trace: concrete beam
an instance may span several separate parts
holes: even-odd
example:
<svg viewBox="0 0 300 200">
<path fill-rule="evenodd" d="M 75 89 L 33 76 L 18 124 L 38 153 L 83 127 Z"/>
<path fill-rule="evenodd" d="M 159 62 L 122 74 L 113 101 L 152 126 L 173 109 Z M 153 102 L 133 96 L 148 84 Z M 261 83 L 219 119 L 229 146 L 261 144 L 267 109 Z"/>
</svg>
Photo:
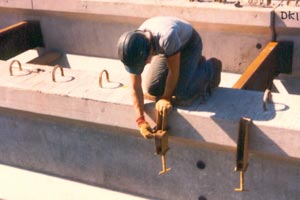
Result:
<svg viewBox="0 0 300 200">
<path fill-rule="evenodd" d="M 34 18 L 39 19 L 42 15 L 47 17 L 41 18 L 42 27 L 45 38 L 46 45 L 48 49 L 58 48 L 63 52 L 67 52 L 86 55 L 116 58 L 116 53 L 111 48 L 111 44 L 115 44 L 122 32 L 136 28 L 141 22 L 150 17 L 158 15 L 171 15 L 179 17 L 189 21 L 193 24 L 202 36 L 205 45 L 203 50 L 204 54 L 208 57 L 214 56 L 220 58 L 224 63 L 224 70 L 236 73 L 242 73 L 251 62 L 258 55 L 259 51 L 257 46 L 264 46 L 273 39 L 274 35 L 277 35 L 277 40 L 280 41 L 286 40 L 294 42 L 295 46 L 294 50 L 293 71 L 292 76 L 296 77 L 300 75 L 300 61 L 298 57 L 299 51 L 298 47 L 299 41 L 298 33 L 300 29 L 297 24 L 299 16 L 296 6 L 286 6 L 276 2 L 272 4 L 268 8 L 252 7 L 248 5 L 248 2 L 242 2 L 242 7 L 236 7 L 232 4 L 222 4 L 215 2 L 197 2 L 160 0 L 140 1 L 129 1 L 121 0 L 107 1 L 103 0 L 91 1 L 68 0 L 63 2 L 56 0 L 52 1 L 40 0 L 34 0 L 32 1 L 4 1 L 0 2 L 0 7 L 4 11 L 13 12 L 16 18 Z M 74 37 L 65 31 L 66 27 L 74 31 L 78 34 Z M 86 45 L 79 45 L 75 42 L 78 37 L 82 38 L 82 42 Z M 96 39 L 102 48 L 99 49 L 93 44 Z M 95 24 L 95 21 L 99 22 L 100 19 L 101 23 Z M 218 51 L 215 50 L 215 46 L 218 46 Z M 64 41 L 58 42 L 62 37 Z M 5 19 L 4 21 L 13 20 L 11 19 Z M 105 41 L 100 38 L 106 38 Z"/>
<path fill-rule="evenodd" d="M 236 73 L 242 73 L 254 58 L 258 55 L 259 51 L 256 46 L 264 46 L 269 42 L 272 37 L 271 24 L 271 17 L 270 13 L 273 8 L 266 8 L 262 9 L 245 6 L 241 8 L 234 7 L 234 4 L 207 3 L 203 2 L 173 1 L 158 1 L 154 0 L 146 1 L 104 1 L 100 0 L 94 1 L 66 1 L 62 2 L 54 0 L 54 1 L 35 0 L 33 3 L 33 9 L 22 9 L 17 10 L 1 9 L 7 13 L 3 14 L 5 20 L 9 16 L 10 20 L 14 18 L 32 18 L 40 20 L 41 24 L 46 48 L 51 49 L 58 49 L 62 52 L 67 53 L 113 58 L 117 58 L 115 46 L 119 37 L 123 32 L 135 29 L 146 19 L 153 16 L 162 15 L 169 15 L 176 16 L 191 22 L 196 29 L 201 34 L 204 45 L 203 54 L 207 57 L 216 57 L 222 60 L 224 64 L 224 70 Z M 80 37 L 80 44 L 77 42 Z M 216 51 L 216 46 L 218 46 L 218 51 Z"/>
<path fill-rule="evenodd" d="M 0 1 L 0 7 L 9 8 L 16 8 L 27 9 L 31 9 L 33 8 L 32 4 L 32 0 L 18 0 L 10 1 L 12 0 L 7 0 L 5 1 Z"/>
<path fill-rule="evenodd" d="M 171 136 L 194 140 L 206 143 L 232 147 L 236 146 L 239 119 L 244 116 L 253 119 L 253 125 L 250 131 L 250 151 L 282 157 L 300 158 L 299 145 L 291 145 L 291 142 L 296 142 L 300 140 L 300 135 L 296 133 L 300 130 L 300 125 L 297 120 L 299 106 L 296 102 L 300 100 L 300 96 L 273 94 L 274 103 L 267 106 L 268 111 L 263 112 L 263 92 L 246 91 L 218 88 L 204 105 L 197 102 L 192 106 L 185 108 L 176 108 L 170 117 Z M 58 82 L 51 82 L 51 68 L 44 66 L 38 66 L 44 71 L 38 74 L 32 72 L 29 76 L 12 77 L 8 75 L 7 63 L 1 62 L 1 79 L 0 83 L 2 94 L 0 98 L 1 106 L 13 109 L 21 110 L 48 115 L 114 126 L 136 130 L 135 117 L 130 97 L 129 81 L 122 65 L 115 63 L 114 67 L 104 66 L 97 70 L 108 69 L 112 83 L 106 83 L 105 89 L 100 89 L 98 85 L 99 73 L 65 69 L 65 77 L 61 77 Z M 154 126 L 154 104 L 150 102 L 146 106 L 148 114 L 147 118 Z M 28 68 L 37 68 L 36 65 L 24 65 Z"/>
<path fill-rule="evenodd" d="M 120 17 L 139 18 L 146 19 L 153 16 L 164 15 L 177 16 L 192 22 L 199 22 L 212 24 L 243 25 L 265 27 L 270 27 L 270 14 L 271 8 L 261 9 L 248 7 L 242 8 L 237 8 L 231 5 L 215 3 L 191 3 L 187 1 L 124 1 L 120 0 L 116 1 L 104 1 L 100 0 L 96 1 L 78 1 L 70 0 L 66 1 L 62 4 L 57 0 L 52 1 L 38 0 L 34 0 L 34 9 L 67 12 L 104 15 Z M 143 13 L 139 11 L 143 9 Z"/>
</svg>

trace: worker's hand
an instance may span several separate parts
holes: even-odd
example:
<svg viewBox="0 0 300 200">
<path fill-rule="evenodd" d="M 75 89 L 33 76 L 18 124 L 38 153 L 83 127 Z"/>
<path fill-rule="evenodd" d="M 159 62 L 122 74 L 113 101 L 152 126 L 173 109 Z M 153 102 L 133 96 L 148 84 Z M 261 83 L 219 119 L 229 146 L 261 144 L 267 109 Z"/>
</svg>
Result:
<svg viewBox="0 0 300 200">
<path fill-rule="evenodd" d="M 145 121 L 146 122 L 143 122 L 138 125 L 139 127 L 140 132 L 142 136 L 146 139 L 150 139 L 154 137 L 154 134 L 151 127 L 150 127 L 149 123 Z"/>
<path fill-rule="evenodd" d="M 172 107 L 172 105 L 170 101 L 165 99 L 160 99 L 156 104 L 156 110 L 160 113 L 162 114 L 163 112 L 168 113 L 171 111 Z"/>
<path fill-rule="evenodd" d="M 141 134 L 145 139 L 149 139 L 155 136 L 154 135 L 154 134 L 152 129 L 149 124 L 145 119 L 143 115 L 139 117 L 136 121 L 139 128 Z"/>
</svg>

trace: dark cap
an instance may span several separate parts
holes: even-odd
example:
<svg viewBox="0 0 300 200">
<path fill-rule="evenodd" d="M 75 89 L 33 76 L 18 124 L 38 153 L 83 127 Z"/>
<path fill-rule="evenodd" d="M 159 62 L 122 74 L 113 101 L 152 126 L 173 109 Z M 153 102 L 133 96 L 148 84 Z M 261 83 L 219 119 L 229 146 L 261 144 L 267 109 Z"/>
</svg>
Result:
<svg viewBox="0 0 300 200">
<path fill-rule="evenodd" d="M 118 54 L 119 58 L 123 63 L 125 65 L 125 69 L 130 73 L 135 74 L 140 74 L 142 73 L 150 52 L 150 42 L 142 31 L 133 31 L 129 32 L 125 32 L 119 39 L 118 44 Z"/>
</svg>

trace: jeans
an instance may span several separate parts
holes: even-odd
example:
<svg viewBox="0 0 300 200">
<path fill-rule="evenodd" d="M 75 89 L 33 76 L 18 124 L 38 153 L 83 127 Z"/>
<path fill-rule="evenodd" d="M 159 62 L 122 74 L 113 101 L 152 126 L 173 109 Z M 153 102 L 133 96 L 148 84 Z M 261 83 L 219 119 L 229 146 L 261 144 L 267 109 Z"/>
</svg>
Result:
<svg viewBox="0 0 300 200">
<path fill-rule="evenodd" d="M 177 98 L 184 99 L 188 99 L 205 89 L 208 82 L 211 78 L 212 74 L 211 69 L 211 63 L 206 61 L 199 64 L 202 52 L 202 42 L 200 37 L 198 33 L 194 30 L 191 38 L 181 51 L 180 60 L 180 73 L 178 83 L 173 95 Z M 159 54 L 152 57 L 149 70 L 145 80 L 145 87 L 148 93 L 154 96 L 162 96 L 164 91 L 166 79 L 168 73 L 168 69 L 166 65 L 166 58 L 163 54 Z"/>
</svg>

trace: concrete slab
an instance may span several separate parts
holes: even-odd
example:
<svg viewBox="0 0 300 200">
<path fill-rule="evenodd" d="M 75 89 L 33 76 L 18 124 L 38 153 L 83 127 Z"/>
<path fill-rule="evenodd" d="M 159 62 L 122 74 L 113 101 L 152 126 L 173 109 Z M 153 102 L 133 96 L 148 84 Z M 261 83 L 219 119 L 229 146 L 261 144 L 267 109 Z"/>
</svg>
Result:
<svg viewBox="0 0 300 200">
<path fill-rule="evenodd" d="M 65 179 L 40 173 L 18 168 L 4 165 L 0 165 L 0 188 L 1 186 L 0 195 L 0 199 L 10 200 L 8 199 L 19 200 L 66 200 L 70 199 L 75 200 L 92 199 L 119 200 L 123 199 L 138 200 L 146 200 L 146 198 L 139 197 L 137 196 L 119 192 L 86 184 Z"/>
</svg>

